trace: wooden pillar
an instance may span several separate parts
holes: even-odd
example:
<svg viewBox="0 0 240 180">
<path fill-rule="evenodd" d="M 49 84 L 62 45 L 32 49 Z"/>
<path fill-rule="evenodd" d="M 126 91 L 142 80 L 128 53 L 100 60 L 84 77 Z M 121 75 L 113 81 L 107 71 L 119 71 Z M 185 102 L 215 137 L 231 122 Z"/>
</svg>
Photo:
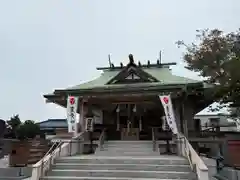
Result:
<svg viewBox="0 0 240 180">
<path fill-rule="evenodd" d="M 87 112 L 88 108 L 87 110 L 87 106 L 86 103 L 87 101 L 83 99 L 80 103 L 80 115 L 78 116 L 80 116 L 79 120 L 80 128 L 80 132 L 84 132 L 85 130 L 85 126 L 86 122 L 84 121 L 86 121 L 85 116 Z"/>
<path fill-rule="evenodd" d="M 85 131 L 85 125 L 84 120 L 85 122 L 84 114 L 85 114 L 84 110 L 85 110 L 84 106 L 84 102 L 82 100 L 80 103 L 80 112 L 79 117 L 80 131 L 81 132 Z"/>
<path fill-rule="evenodd" d="M 142 115 L 140 115 L 139 124 L 139 131 L 142 131 Z"/>
<path fill-rule="evenodd" d="M 188 122 L 187 121 L 189 120 L 185 118 L 187 118 L 186 114 L 187 112 L 185 110 L 185 105 L 186 107 L 185 100 L 182 104 L 182 109 L 181 107 L 183 118 L 182 117 L 183 128 L 183 132 L 186 138 L 188 138 Z"/>
<path fill-rule="evenodd" d="M 120 113 L 119 115 L 120 111 L 120 108 L 118 104 L 116 111 L 117 115 L 117 131 L 120 131 Z"/>
<path fill-rule="evenodd" d="M 127 104 L 128 112 L 128 117 L 127 124 L 127 128 L 128 134 L 130 132 L 131 124 L 131 104 Z"/>
</svg>

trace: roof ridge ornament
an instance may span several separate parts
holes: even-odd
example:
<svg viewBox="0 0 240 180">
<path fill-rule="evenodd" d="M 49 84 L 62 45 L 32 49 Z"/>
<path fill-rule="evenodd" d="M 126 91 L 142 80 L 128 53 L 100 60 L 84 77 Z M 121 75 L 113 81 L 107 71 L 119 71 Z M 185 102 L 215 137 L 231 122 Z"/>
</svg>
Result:
<svg viewBox="0 0 240 180">
<path fill-rule="evenodd" d="M 129 54 L 129 63 L 132 64 L 134 63 L 134 59 L 132 54 Z"/>
<path fill-rule="evenodd" d="M 129 54 L 129 62 L 127 66 L 128 67 L 132 66 L 136 67 L 136 64 L 134 63 L 134 59 L 132 54 Z"/>
<path fill-rule="evenodd" d="M 125 68 L 129 68 L 131 65 L 131 67 L 148 68 L 154 67 L 157 68 L 168 67 L 174 65 L 176 65 L 176 63 L 162 63 L 161 60 L 161 53 L 160 51 L 160 56 L 158 60 L 157 59 L 157 63 L 151 63 L 149 59 L 147 62 L 147 64 L 142 64 L 139 62 L 136 64 L 134 61 L 134 59 L 133 54 L 129 54 L 129 62 L 125 67 L 122 62 L 121 64 L 120 62 L 120 66 L 114 66 L 114 65 L 111 61 L 110 55 L 108 56 L 109 62 L 109 67 L 97 67 L 97 70 L 121 70 Z"/>
</svg>

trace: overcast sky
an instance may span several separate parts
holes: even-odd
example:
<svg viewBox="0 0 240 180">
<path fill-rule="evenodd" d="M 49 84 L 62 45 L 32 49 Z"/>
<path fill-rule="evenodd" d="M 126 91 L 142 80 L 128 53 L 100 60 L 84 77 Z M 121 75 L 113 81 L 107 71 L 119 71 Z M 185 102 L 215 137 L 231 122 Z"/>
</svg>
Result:
<svg viewBox="0 0 240 180">
<path fill-rule="evenodd" d="M 108 54 L 112 53 L 112 61 L 116 64 L 122 62 L 128 63 L 128 54 L 132 53 L 137 61 L 145 62 L 149 60 L 156 62 L 159 51 L 163 51 L 162 62 L 178 62 L 177 66 L 173 68 L 173 73 L 181 76 L 185 76 L 197 79 L 197 75 L 184 69 L 182 61 L 182 50 L 178 49 L 174 43 L 178 40 L 193 41 L 195 36 L 195 30 L 205 28 L 219 28 L 226 31 L 234 31 L 240 27 L 240 0 L 234 0 L 160 0 L 37 0 L 0 0 L 0 97 L 0 118 L 7 119 L 14 114 L 19 114 L 22 120 L 30 119 L 39 121 L 51 118 L 64 118 L 66 114 L 65 110 L 53 104 L 46 104 L 42 94 L 51 92 L 57 88 L 65 88 L 98 77 L 99 73 L 95 67 L 108 65 Z"/>
</svg>

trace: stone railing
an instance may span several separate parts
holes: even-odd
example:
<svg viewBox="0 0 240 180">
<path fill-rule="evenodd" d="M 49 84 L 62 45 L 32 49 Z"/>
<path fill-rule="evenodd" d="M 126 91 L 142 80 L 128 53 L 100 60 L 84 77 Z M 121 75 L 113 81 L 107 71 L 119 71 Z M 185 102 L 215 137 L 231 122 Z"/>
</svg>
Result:
<svg viewBox="0 0 240 180">
<path fill-rule="evenodd" d="M 32 172 L 31 180 L 38 180 L 46 174 L 46 173 L 51 167 L 54 162 L 58 157 L 62 157 L 74 155 L 83 151 L 83 141 L 82 136 L 83 138 L 84 133 L 82 133 L 71 139 L 67 140 L 68 139 L 62 140 L 60 140 L 59 144 L 54 151 L 50 153 L 45 155 L 42 159 L 32 166 L 33 169 Z"/>
<path fill-rule="evenodd" d="M 190 164 L 192 170 L 197 174 L 198 180 L 209 180 L 208 172 L 208 168 L 200 157 L 197 153 L 193 148 L 186 137 L 180 134 L 179 134 L 177 139 L 178 145 L 178 150 L 179 154 L 187 158 Z"/>
</svg>

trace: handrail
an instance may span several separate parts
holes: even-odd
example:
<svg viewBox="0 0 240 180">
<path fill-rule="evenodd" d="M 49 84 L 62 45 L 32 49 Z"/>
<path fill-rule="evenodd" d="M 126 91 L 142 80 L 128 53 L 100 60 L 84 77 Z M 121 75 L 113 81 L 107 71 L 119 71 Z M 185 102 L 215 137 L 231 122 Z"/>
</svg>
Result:
<svg viewBox="0 0 240 180">
<path fill-rule="evenodd" d="M 155 131 L 155 127 L 152 127 L 152 139 L 153 147 L 153 151 L 156 151 L 156 138 L 155 135 L 156 137 Z"/>
<path fill-rule="evenodd" d="M 197 174 L 198 178 L 198 180 L 209 180 L 208 173 L 208 168 L 203 161 L 199 156 L 195 150 L 194 150 L 192 146 L 189 142 L 187 138 L 183 135 L 182 134 L 178 134 L 177 136 L 178 138 L 178 142 L 180 154 L 188 159 L 189 162 L 192 170 Z"/>
<path fill-rule="evenodd" d="M 46 161 L 46 157 L 50 154 L 54 152 L 53 151 L 62 145 L 62 142 L 54 142 L 54 143 L 48 151 L 43 157 L 40 161 L 42 161 L 41 164 L 41 174 L 44 174 L 44 166 Z M 57 145 L 55 149 L 54 148 L 55 145 Z M 52 158 L 51 154 L 50 157 Z"/>
<path fill-rule="evenodd" d="M 56 149 L 60 143 L 60 142 L 54 142 L 48 151 L 47 151 L 47 153 L 45 153 L 45 155 L 42 157 L 43 160 L 46 156 L 52 152 L 52 150 Z M 58 144 L 59 143 L 59 144 Z M 56 146 L 56 147 L 55 146 Z M 54 148 L 55 147 L 55 148 Z"/>
<path fill-rule="evenodd" d="M 103 146 L 105 139 L 105 135 L 106 137 L 105 132 L 106 128 L 105 127 L 101 133 L 100 137 L 99 138 L 99 144 L 100 150 L 103 150 Z"/>
<path fill-rule="evenodd" d="M 206 131 L 212 130 L 217 127 L 207 127 L 207 128 L 202 130 L 202 132 L 208 132 Z M 200 130 L 200 132 L 201 132 L 201 131 Z"/>
<path fill-rule="evenodd" d="M 80 151 L 82 151 L 81 140 L 84 134 L 84 131 L 76 136 L 70 139 L 66 140 L 60 140 L 59 143 L 56 148 L 51 152 L 49 149 L 49 151 L 42 159 L 32 166 L 33 167 L 31 180 L 38 180 L 50 169 L 56 158 L 66 156 L 70 156 L 79 152 Z"/>
</svg>

